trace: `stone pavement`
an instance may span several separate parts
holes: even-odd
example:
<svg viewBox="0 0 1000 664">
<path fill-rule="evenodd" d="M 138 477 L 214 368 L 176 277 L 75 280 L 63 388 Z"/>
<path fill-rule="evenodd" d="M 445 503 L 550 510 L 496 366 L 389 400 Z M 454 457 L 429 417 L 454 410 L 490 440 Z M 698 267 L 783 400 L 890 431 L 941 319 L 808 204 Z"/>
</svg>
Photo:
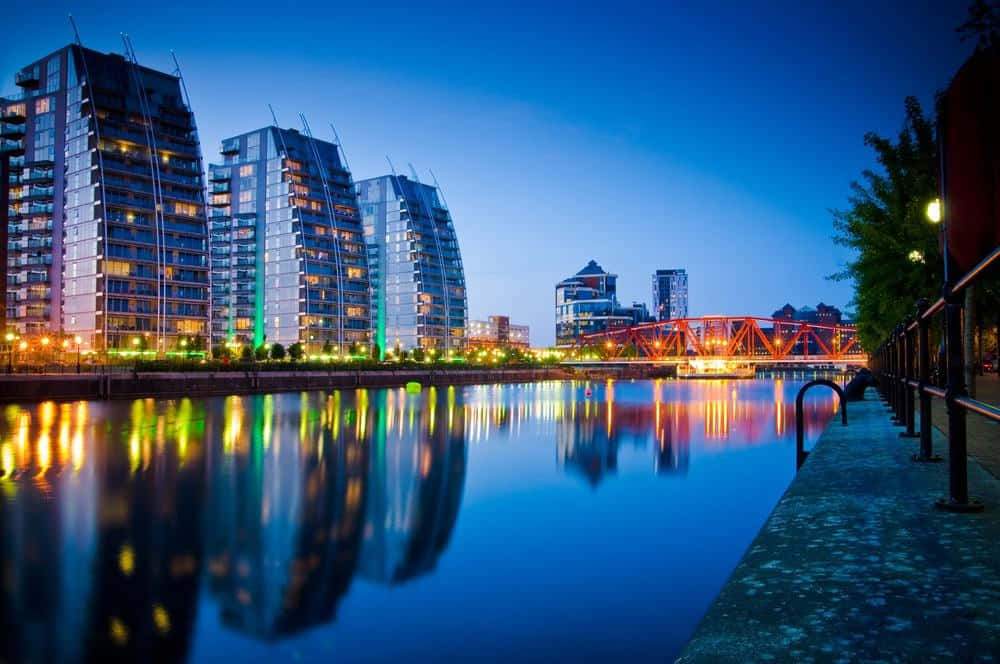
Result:
<svg viewBox="0 0 1000 664">
<path fill-rule="evenodd" d="M 969 454 L 996 477 L 1000 477 L 1000 425 L 977 414 L 967 414 L 967 446 Z M 977 377 L 976 384 L 976 399 L 994 406 L 1000 405 L 1000 377 L 996 373 Z M 946 410 L 943 400 L 934 398 L 932 402 L 932 420 L 936 428 L 947 435 L 947 423 Z"/>
<path fill-rule="evenodd" d="M 899 438 L 882 403 L 870 388 L 865 402 L 848 404 L 849 426 L 833 419 L 676 662 L 823 661 L 845 662 L 990 661 L 1000 656 L 1000 482 L 974 461 L 969 461 L 969 489 L 987 505 L 980 514 L 957 514 L 935 510 L 933 501 L 947 494 L 947 463 L 921 464 L 910 461 L 916 441 Z M 943 456 L 947 451 L 943 436 L 935 430 L 934 449 Z"/>
</svg>

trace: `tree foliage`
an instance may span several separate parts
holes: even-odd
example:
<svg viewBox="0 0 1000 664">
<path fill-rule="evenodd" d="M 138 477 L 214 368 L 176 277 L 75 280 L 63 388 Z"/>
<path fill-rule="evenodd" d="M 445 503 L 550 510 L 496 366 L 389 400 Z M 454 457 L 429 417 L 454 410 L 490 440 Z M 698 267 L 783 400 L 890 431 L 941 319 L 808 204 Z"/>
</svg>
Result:
<svg viewBox="0 0 1000 664">
<path fill-rule="evenodd" d="M 857 252 L 855 259 L 847 263 L 843 271 L 830 277 L 835 280 L 853 280 L 855 287 L 854 307 L 857 313 L 858 334 L 865 348 L 875 349 L 898 321 L 913 313 L 916 300 L 923 297 L 933 301 L 941 292 L 942 260 L 939 244 L 940 227 L 929 222 L 926 215 L 927 204 L 938 196 L 937 178 L 939 155 L 934 123 L 925 116 L 917 99 L 909 96 L 905 101 L 905 123 L 895 142 L 871 132 L 865 135 L 865 144 L 874 150 L 881 171 L 864 170 L 861 181 L 852 182 L 848 209 L 833 212 L 836 243 L 852 248 Z"/>
<path fill-rule="evenodd" d="M 994 2 L 987 0 L 976 0 L 969 7 L 969 19 L 955 30 L 961 35 L 961 41 L 976 39 L 978 48 L 988 48 L 994 44 L 1000 42 L 1000 7 Z"/>
</svg>

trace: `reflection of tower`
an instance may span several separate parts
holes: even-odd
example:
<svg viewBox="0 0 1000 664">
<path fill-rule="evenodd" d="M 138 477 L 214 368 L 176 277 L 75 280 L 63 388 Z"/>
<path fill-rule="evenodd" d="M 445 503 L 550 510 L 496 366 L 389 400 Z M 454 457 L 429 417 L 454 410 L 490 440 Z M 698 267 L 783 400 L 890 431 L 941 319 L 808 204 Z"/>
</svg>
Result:
<svg viewBox="0 0 1000 664">
<path fill-rule="evenodd" d="M 223 415 L 222 457 L 213 460 L 212 496 L 209 526 L 210 590 L 219 598 L 223 622 L 237 630 L 268 640 L 332 620 L 339 599 L 346 591 L 355 570 L 360 542 L 370 426 L 367 391 L 358 389 L 347 408 L 341 409 L 341 394 L 304 393 L 229 398 Z"/>
<path fill-rule="evenodd" d="M 690 458 L 690 441 L 691 437 L 690 420 L 690 405 L 684 401 L 665 404 L 655 404 L 663 412 L 656 417 L 659 424 L 657 432 L 657 451 L 655 465 L 657 474 L 687 474 Z"/>
<path fill-rule="evenodd" d="M 615 472 L 617 465 L 618 433 L 611 425 L 613 405 L 609 400 L 603 410 L 588 400 L 581 404 L 572 402 L 569 413 L 557 422 L 557 462 L 561 465 L 581 471 L 592 486 L 596 487 L 606 473 Z"/>
<path fill-rule="evenodd" d="M 3 583 L 0 588 L 0 660 L 15 661 L 180 661 L 188 652 L 197 594 L 201 542 L 197 520 L 202 507 L 203 473 L 200 420 L 191 401 L 184 399 L 156 408 L 151 400 L 132 403 L 131 418 L 124 431 L 88 423 L 88 404 L 62 405 L 56 418 L 53 404 L 41 404 L 37 446 L 28 444 L 33 437 L 28 410 L 14 436 L 22 452 L 17 459 L 0 449 L 6 471 L 0 496 Z M 20 479 L 10 478 L 9 462 L 15 460 Z M 5 428 L 0 440 L 6 440 L 10 431 Z"/>
<path fill-rule="evenodd" d="M 393 409 L 395 399 L 418 398 L 405 396 L 402 392 L 381 393 L 373 448 L 364 545 L 361 561 L 361 572 L 364 577 L 375 582 L 391 584 L 403 582 L 431 571 L 447 545 L 456 521 L 461 501 L 467 464 L 467 446 L 465 440 L 465 408 L 455 402 L 455 391 L 453 387 L 440 391 L 432 387 L 421 394 L 419 429 L 404 436 L 389 436 L 383 425 L 385 413 Z"/>
</svg>

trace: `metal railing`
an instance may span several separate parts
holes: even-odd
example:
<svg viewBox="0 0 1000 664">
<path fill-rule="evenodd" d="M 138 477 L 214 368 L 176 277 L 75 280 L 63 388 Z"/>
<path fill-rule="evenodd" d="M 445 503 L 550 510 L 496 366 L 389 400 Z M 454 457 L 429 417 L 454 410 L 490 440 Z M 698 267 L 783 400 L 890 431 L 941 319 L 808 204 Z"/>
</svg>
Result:
<svg viewBox="0 0 1000 664">
<path fill-rule="evenodd" d="M 871 356 L 872 368 L 879 380 L 879 389 L 894 416 L 895 423 L 906 428 L 901 437 L 920 437 L 920 448 L 913 461 L 932 462 L 942 460 L 932 452 L 931 398 L 943 399 L 947 408 L 947 424 L 949 479 L 949 496 L 936 502 L 939 508 L 954 511 L 978 511 L 984 509 L 981 502 L 970 499 L 968 489 L 966 416 L 970 412 L 1000 423 L 1000 408 L 969 397 L 965 380 L 962 325 L 964 290 L 971 285 L 990 267 L 1000 265 L 1000 246 L 985 258 L 951 286 L 946 285 L 943 296 L 929 306 L 924 299 L 917 303 L 916 315 L 898 324 L 887 339 Z M 931 382 L 930 326 L 933 316 L 943 313 L 943 336 L 945 351 L 945 386 L 943 390 Z M 915 430 L 915 413 L 919 399 L 919 434 Z"/>
<path fill-rule="evenodd" d="M 847 415 L 847 402 L 845 392 L 839 385 L 832 381 L 824 379 L 816 379 L 805 384 L 799 391 L 796 397 L 795 407 L 796 419 L 796 469 L 800 468 L 810 453 L 804 449 L 804 396 L 809 388 L 819 385 L 824 385 L 834 390 L 839 397 L 842 426 L 847 426 L 848 422 Z"/>
</svg>

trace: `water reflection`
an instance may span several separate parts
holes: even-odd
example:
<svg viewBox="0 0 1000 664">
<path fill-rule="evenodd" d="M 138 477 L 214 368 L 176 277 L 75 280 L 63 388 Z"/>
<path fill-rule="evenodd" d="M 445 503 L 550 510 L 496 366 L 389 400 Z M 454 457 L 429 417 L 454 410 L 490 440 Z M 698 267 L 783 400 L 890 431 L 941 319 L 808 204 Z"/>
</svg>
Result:
<svg viewBox="0 0 1000 664">
<path fill-rule="evenodd" d="M 555 451 L 556 466 L 593 487 L 617 473 L 623 447 L 645 454 L 648 472 L 682 479 L 691 471 L 693 448 L 703 454 L 773 443 L 794 434 L 794 386 L 768 381 L 554 383 L 430 389 L 411 395 L 401 389 L 319 392 L 203 399 L 6 406 L 0 419 L 0 662 L 181 661 L 189 658 L 195 633 L 210 641 L 225 631 L 268 642 L 336 621 L 338 609 L 358 581 L 393 588 L 432 574 L 454 535 L 468 473 L 469 447 L 528 437 Z M 807 403 L 806 433 L 814 437 L 837 408 L 833 398 L 816 393 Z"/>
</svg>

